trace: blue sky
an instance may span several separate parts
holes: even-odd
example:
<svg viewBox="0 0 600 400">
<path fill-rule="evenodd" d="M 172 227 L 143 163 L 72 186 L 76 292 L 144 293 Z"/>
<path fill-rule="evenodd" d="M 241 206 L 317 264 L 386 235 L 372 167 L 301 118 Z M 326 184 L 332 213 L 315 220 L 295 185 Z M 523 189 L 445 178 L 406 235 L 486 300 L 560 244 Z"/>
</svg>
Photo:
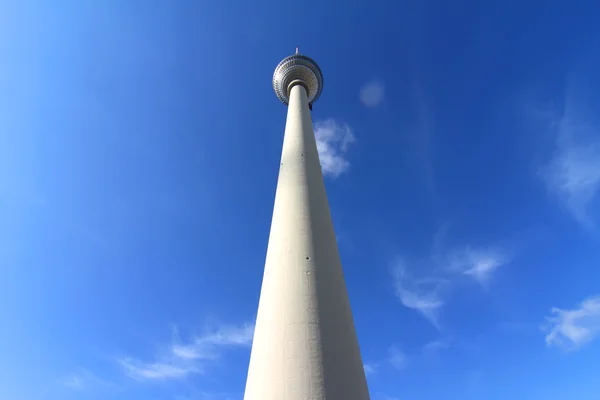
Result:
<svg viewBox="0 0 600 400">
<path fill-rule="evenodd" d="M 477 1 L 327 2 L 71 1 L 25 1 L 0 3 L 0 398 L 12 400 L 142 399 L 147 400 L 234 400 L 242 397 L 266 249 L 286 113 L 271 89 L 272 70 L 296 48 L 317 60 L 325 75 L 325 87 L 313 114 L 332 212 L 372 398 L 376 400 L 447 399 L 597 400 L 600 392 L 600 144 L 600 25 L 594 23 L 600 7 L 592 2 Z"/>
</svg>

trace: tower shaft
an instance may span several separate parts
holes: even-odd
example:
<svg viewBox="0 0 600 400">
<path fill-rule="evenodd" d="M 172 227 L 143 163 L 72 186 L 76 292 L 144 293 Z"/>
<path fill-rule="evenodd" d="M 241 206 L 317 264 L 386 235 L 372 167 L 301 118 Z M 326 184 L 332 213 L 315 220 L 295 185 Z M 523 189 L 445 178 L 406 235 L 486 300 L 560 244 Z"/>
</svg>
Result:
<svg viewBox="0 0 600 400">
<path fill-rule="evenodd" d="M 289 103 L 277 189 L 258 311 L 244 399 L 249 400 L 369 400 L 369 395 L 344 278 L 318 155 L 306 91 L 302 84 L 294 84 L 289 91 Z"/>
</svg>

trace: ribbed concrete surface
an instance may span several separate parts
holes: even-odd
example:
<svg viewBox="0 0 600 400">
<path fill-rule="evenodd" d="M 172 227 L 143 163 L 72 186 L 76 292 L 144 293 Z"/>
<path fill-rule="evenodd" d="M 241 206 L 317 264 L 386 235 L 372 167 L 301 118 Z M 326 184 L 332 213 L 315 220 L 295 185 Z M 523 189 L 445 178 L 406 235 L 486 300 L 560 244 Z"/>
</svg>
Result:
<svg viewBox="0 0 600 400">
<path fill-rule="evenodd" d="M 300 84 L 291 88 L 281 162 L 261 293 L 244 399 L 251 400 L 368 400 L 369 395 L 344 279 L 316 146 L 306 91 Z"/>
</svg>

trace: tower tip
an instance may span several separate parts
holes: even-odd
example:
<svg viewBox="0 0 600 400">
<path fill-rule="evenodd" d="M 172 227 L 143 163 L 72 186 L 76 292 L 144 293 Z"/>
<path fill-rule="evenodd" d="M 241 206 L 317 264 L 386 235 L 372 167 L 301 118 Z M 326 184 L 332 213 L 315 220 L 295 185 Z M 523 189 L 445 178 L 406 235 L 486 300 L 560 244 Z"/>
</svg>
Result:
<svg viewBox="0 0 600 400">
<path fill-rule="evenodd" d="M 277 96 L 283 103 L 287 105 L 289 100 L 288 86 L 294 80 L 299 79 L 305 82 L 308 102 L 313 103 L 319 97 L 322 90 L 323 82 L 323 76 L 321 71 L 316 62 L 307 56 L 300 54 L 298 46 L 295 54 L 289 55 L 280 62 L 275 69 L 272 82 L 274 90 Z"/>
</svg>

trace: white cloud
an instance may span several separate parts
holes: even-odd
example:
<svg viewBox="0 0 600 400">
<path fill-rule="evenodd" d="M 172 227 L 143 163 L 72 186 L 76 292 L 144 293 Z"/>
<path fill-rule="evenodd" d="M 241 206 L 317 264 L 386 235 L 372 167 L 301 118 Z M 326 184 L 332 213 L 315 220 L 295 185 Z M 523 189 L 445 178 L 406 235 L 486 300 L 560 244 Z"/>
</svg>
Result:
<svg viewBox="0 0 600 400">
<path fill-rule="evenodd" d="M 161 380 L 182 378 L 192 373 L 199 373 L 200 371 L 194 364 L 181 363 L 177 366 L 171 365 L 168 361 L 164 361 L 152 363 L 147 363 L 130 358 L 124 358 L 119 360 L 119 362 L 129 377 L 140 380 L 152 380 L 161 379 Z"/>
<path fill-rule="evenodd" d="M 68 377 L 63 381 L 64 386 L 65 386 L 72 389 L 83 389 L 84 387 L 84 381 L 82 376 L 76 374 Z"/>
<path fill-rule="evenodd" d="M 374 81 L 376 82 L 370 82 L 364 85 L 363 86 L 360 91 L 360 99 L 363 105 L 370 108 L 375 107 L 381 103 L 384 97 L 384 85 L 380 82 Z"/>
<path fill-rule="evenodd" d="M 224 345 L 228 346 L 233 345 L 239 345 L 243 346 L 250 345 L 252 341 L 254 330 L 254 324 L 246 324 L 240 327 L 228 326 L 222 327 L 214 333 L 204 338 L 200 338 L 202 341 L 216 345 Z"/>
<path fill-rule="evenodd" d="M 546 318 L 548 325 L 544 328 L 548 333 L 545 337 L 546 344 L 549 346 L 554 346 L 569 350 L 575 350 L 590 342 L 600 335 L 600 294 L 586 299 L 580 304 L 578 308 L 570 310 L 564 310 L 557 308 L 552 308 L 552 312 L 553 316 Z"/>
<path fill-rule="evenodd" d="M 501 246 L 491 246 L 476 248 L 470 245 L 448 248 L 443 245 L 442 240 L 446 233 L 448 227 L 443 227 L 434 236 L 431 251 L 429 255 L 410 266 L 402 260 L 397 260 L 392 269 L 392 275 L 395 294 L 404 306 L 419 312 L 438 329 L 440 329 L 439 318 L 440 311 L 446 303 L 452 288 L 459 283 L 459 276 L 466 276 L 474 279 L 485 288 L 489 283 L 494 272 L 500 267 L 509 263 L 513 259 L 513 254 Z"/>
<path fill-rule="evenodd" d="M 240 327 L 230 326 L 224 326 L 205 335 L 196 337 L 186 343 L 176 340 L 168 347 L 166 353 L 150 362 L 143 361 L 129 357 L 125 357 L 118 360 L 127 375 L 135 380 L 159 380 L 180 379 L 192 374 L 202 373 L 207 362 L 216 360 L 227 348 L 236 347 L 245 347 L 251 344 L 254 326 L 249 323 Z M 176 331 L 174 336 L 178 336 Z"/>
<path fill-rule="evenodd" d="M 350 164 L 345 157 L 347 151 L 350 144 L 354 142 L 355 140 L 352 130 L 347 124 L 341 124 L 332 119 L 329 119 L 324 121 L 316 122 L 314 126 L 315 137 L 322 169 L 324 175 L 334 178 L 348 170 Z"/>
<path fill-rule="evenodd" d="M 405 307 L 413 309 L 419 312 L 435 326 L 439 328 L 437 317 L 439 309 L 444 305 L 443 292 L 448 283 L 446 279 L 430 277 L 422 279 L 417 279 L 409 274 L 403 262 L 398 261 L 393 271 L 394 285 L 395 293 L 401 302 Z"/>
<path fill-rule="evenodd" d="M 254 330 L 254 325 L 247 324 L 240 327 L 230 326 L 224 326 L 214 332 L 207 335 L 195 338 L 192 342 L 185 344 L 175 344 L 172 348 L 173 355 L 185 359 L 215 359 L 218 355 L 218 347 L 229 346 L 245 346 L 251 343 Z"/>
<path fill-rule="evenodd" d="M 173 400 L 238 400 L 243 398 L 243 393 L 214 392 L 210 392 L 194 389 L 196 388 L 187 388 L 186 394 L 180 395 L 176 395 Z"/>
<path fill-rule="evenodd" d="M 576 220 L 589 227 L 596 227 L 595 215 L 589 214 L 592 209 L 598 211 L 598 207 L 594 207 L 600 191 L 600 128 L 597 117 L 598 99 L 593 85 L 589 83 L 594 81 L 598 63 L 594 60 L 580 61 L 574 64 L 572 69 L 566 77 L 565 96 L 561 109 L 551 106 L 527 105 L 528 114 L 539 124 L 543 125 L 543 132 L 550 132 L 554 141 L 554 152 L 550 160 L 541 170 L 541 175 L 549 191 L 556 195 Z"/>
<path fill-rule="evenodd" d="M 377 366 L 373 364 L 363 364 L 363 367 L 366 375 L 374 375 L 377 371 Z"/>
<path fill-rule="evenodd" d="M 374 400 L 400 400 L 396 397 L 390 396 L 384 393 L 378 392 L 380 393 L 373 394 L 371 398 Z"/>
<path fill-rule="evenodd" d="M 423 346 L 422 351 L 423 355 L 426 356 L 432 356 L 436 354 L 440 351 L 449 347 L 448 343 L 446 341 L 440 340 L 435 340 L 430 342 L 429 342 Z"/>
<path fill-rule="evenodd" d="M 442 340 L 435 340 L 430 342 L 429 342 L 423 346 L 420 354 L 408 355 L 401 350 L 397 345 L 393 345 L 388 348 L 386 358 L 380 363 L 364 363 L 363 366 L 364 370 L 367 375 L 375 375 L 379 370 L 381 365 L 389 365 L 398 370 L 404 369 L 415 361 L 417 361 L 421 358 L 432 358 L 440 351 L 449 347 L 448 341 Z"/>
<path fill-rule="evenodd" d="M 589 206 L 599 192 L 600 186 L 600 141 L 598 137 L 598 131 L 589 126 L 582 125 L 565 116 L 558 125 L 558 131 L 555 155 L 542 173 L 547 186 L 551 192 L 555 193 L 566 206 L 573 216 L 579 221 L 587 225 L 591 225 L 592 221 L 588 214 Z"/>
<path fill-rule="evenodd" d="M 498 247 L 494 248 L 475 249 L 470 246 L 466 246 L 463 250 L 453 252 L 449 256 L 449 267 L 454 270 L 458 271 L 477 280 L 481 285 L 486 285 L 489 281 L 493 272 L 498 268 L 510 262 L 512 257 L 507 251 Z"/>
<path fill-rule="evenodd" d="M 115 389 L 119 387 L 115 384 L 107 381 L 99 377 L 87 370 L 82 369 L 77 372 L 72 374 L 61 380 L 61 384 L 66 387 L 73 390 L 95 390 L 101 387 Z"/>
<path fill-rule="evenodd" d="M 405 354 L 399 349 L 395 346 L 391 346 L 388 351 L 388 360 L 393 367 L 399 370 L 404 369 L 407 365 L 407 358 Z"/>
</svg>

